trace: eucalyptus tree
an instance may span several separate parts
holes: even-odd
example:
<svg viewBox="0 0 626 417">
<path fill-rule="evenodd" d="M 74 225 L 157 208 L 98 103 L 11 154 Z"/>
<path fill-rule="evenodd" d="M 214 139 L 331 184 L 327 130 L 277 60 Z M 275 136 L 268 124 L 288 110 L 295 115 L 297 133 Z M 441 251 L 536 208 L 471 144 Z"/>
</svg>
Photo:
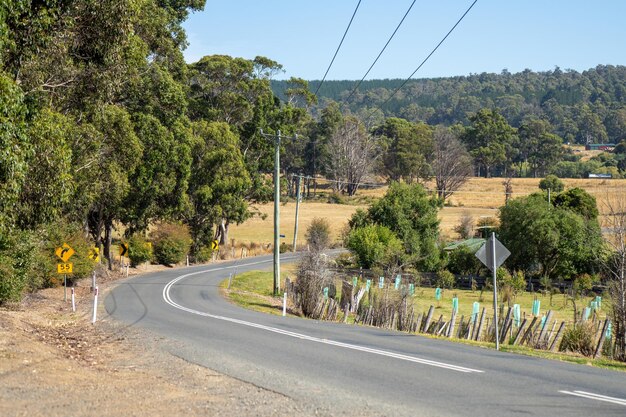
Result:
<svg viewBox="0 0 626 417">
<path fill-rule="evenodd" d="M 332 134 L 328 142 L 329 154 L 325 171 L 333 181 L 335 191 L 344 192 L 351 196 L 355 194 L 363 180 L 372 172 L 379 154 L 377 142 L 373 136 L 368 133 L 358 119 L 348 116 L 337 131 Z"/>
<path fill-rule="evenodd" d="M 468 148 L 476 163 L 481 169 L 481 173 L 488 177 L 494 174 L 495 168 L 506 168 L 507 163 L 511 163 L 511 149 L 516 140 L 516 130 L 508 124 L 505 118 L 496 111 L 487 109 L 483 109 L 470 118 L 471 123 L 461 138 Z"/>
<path fill-rule="evenodd" d="M 443 200 L 447 199 L 451 195 L 466 183 L 473 171 L 472 159 L 470 155 L 456 133 L 452 129 L 441 126 L 435 128 L 433 135 L 434 149 L 432 159 L 432 173 L 434 177 L 438 196 Z"/>
<path fill-rule="evenodd" d="M 563 153 L 563 140 L 555 134 L 551 133 L 552 127 L 546 120 L 532 119 L 523 122 L 518 131 L 520 142 L 520 154 L 529 163 L 533 178 L 545 175 L 553 165 L 562 159 Z"/>
<path fill-rule="evenodd" d="M 184 216 L 185 222 L 189 225 L 193 240 L 192 253 L 196 255 L 201 248 L 216 237 L 223 243 L 228 243 L 228 228 L 230 224 L 240 224 L 251 216 L 246 196 L 253 183 L 247 171 L 239 145 L 239 138 L 229 125 L 223 122 L 198 121 L 193 123 L 194 140 L 192 146 L 192 166 L 188 189 L 189 207 Z"/>
<path fill-rule="evenodd" d="M 423 123 L 412 123 L 406 120 L 397 118 L 388 118 L 385 123 L 374 130 L 373 134 L 378 138 L 382 148 L 382 158 L 383 172 L 393 181 L 403 180 L 408 183 L 415 181 L 428 180 L 431 173 L 430 158 L 433 152 L 433 145 L 432 128 Z"/>
</svg>

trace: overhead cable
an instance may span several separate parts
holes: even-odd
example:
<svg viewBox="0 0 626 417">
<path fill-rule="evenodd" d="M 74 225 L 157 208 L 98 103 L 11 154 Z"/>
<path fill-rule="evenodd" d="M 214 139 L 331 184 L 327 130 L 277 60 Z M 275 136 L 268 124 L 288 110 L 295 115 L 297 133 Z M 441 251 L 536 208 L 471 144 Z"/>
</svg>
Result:
<svg viewBox="0 0 626 417">
<path fill-rule="evenodd" d="M 402 24 L 414 5 L 417 0 L 413 0 L 413 1 L 407 10 L 403 17 L 378 55 L 367 71 L 363 76 L 361 80 L 359 81 L 351 92 L 349 96 L 345 100 L 346 102 L 355 94 L 358 88 L 365 79 L 369 73 L 373 68 L 391 41 Z"/>
<path fill-rule="evenodd" d="M 348 25 L 338 46 L 332 59 L 323 77 L 314 94 L 317 95 L 318 92 L 324 82 L 329 71 L 332 66 L 335 59 L 339 51 L 346 36 L 355 16 L 360 5 L 361 4 L 361 0 L 359 0 L 350 20 Z"/>
<path fill-rule="evenodd" d="M 382 107 L 386 105 L 405 84 L 412 78 L 438 49 L 449 36 L 461 22 L 478 1 L 479 0 L 474 0 L 473 2 L 465 12 L 435 47 L 428 55 L 411 74 L 388 98 L 383 104 L 378 106 L 382 111 Z"/>
</svg>

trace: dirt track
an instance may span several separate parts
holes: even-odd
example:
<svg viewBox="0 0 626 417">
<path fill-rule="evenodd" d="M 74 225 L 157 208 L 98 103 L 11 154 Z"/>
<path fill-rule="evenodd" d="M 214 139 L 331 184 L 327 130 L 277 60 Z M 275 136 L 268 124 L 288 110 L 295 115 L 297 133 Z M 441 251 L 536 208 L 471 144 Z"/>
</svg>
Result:
<svg viewBox="0 0 626 417">
<path fill-rule="evenodd" d="M 184 361 L 168 352 L 175 351 L 175 345 L 138 329 L 125 327 L 104 317 L 93 326 L 90 321 L 92 300 L 89 289 L 90 280 L 81 281 L 76 289 L 77 312 L 72 314 L 70 302 L 63 302 L 63 288 L 50 289 L 31 295 L 19 305 L 0 309 L 0 415 L 4 417 L 17 416 L 41 416 L 56 417 L 79 416 L 154 416 L 251 415 L 258 416 L 327 414 L 319 410 L 313 410 L 295 400 Z M 103 295 L 116 277 L 110 277 L 99 284 Z"/>
</svg>

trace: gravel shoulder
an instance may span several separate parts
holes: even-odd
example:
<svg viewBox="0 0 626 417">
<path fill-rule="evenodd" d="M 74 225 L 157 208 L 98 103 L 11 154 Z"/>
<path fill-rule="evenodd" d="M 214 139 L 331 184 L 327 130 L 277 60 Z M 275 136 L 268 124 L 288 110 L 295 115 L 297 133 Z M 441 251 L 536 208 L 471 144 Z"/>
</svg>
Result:
<svg viewBox="0 0 626 417">
<path fill-rule="evenodd" d="M 28 296 L 21 304 L 0 308 L 0 415 L 5 417 L 22 416 L 66 417 L 71 416 L 101 416 L 246 415 L 263 416 L 286 415 L 320 415 L 320 410 L 278 393 L 267 390 L 185 361 L 170 353 L 175 351 L 173 343 L 141 329 L 131 328 L 108 319 L 101 305 L 99 321 L 91 325 L 92 299 L 89 280 L 82 280 L 76 286 L 76 313 L 72 312 L 71 303 L 63 301 L 63 288 L 47 289 Z M 101 299 L 121 275 L 110 274 L 99 279 Z"/>
</svg>

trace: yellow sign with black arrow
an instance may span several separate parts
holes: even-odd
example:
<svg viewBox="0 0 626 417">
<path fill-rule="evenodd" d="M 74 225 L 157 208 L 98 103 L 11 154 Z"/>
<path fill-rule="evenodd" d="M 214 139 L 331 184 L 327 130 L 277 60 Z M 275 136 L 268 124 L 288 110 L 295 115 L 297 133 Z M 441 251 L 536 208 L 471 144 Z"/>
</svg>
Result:
<svg viewBox="0 0 626 417">
<path fill-rule="evenodd" d="M 129 248 L 128 243 L 122 242 L 120 242 L 119 248 L 119 252 L 120 256 L 125 257 L 123 256 L 128 256 L 128 252 Z"/>
<path fill-rule="evenodd" d="M 55 252 L 56 256 L 60 258 L 64 263 L 67 263 L 68 261 L 75 252 L 67 243 L 65 243 L 60 247 L 56 248 Z"/>
<path fill-rule="evenodd" d="M 100 262 L 99 248 L 97 247 L 91 247 L 88 254 L 88 258 L 97 263 Z"/>
<path fill-rule="evenodd" d="M 218 240 L 214 240 L 213 242 L 212 240 L 211 247 L 214 252 L 215 251 L 219 249 L 219 242 Z"/>
</svg>

